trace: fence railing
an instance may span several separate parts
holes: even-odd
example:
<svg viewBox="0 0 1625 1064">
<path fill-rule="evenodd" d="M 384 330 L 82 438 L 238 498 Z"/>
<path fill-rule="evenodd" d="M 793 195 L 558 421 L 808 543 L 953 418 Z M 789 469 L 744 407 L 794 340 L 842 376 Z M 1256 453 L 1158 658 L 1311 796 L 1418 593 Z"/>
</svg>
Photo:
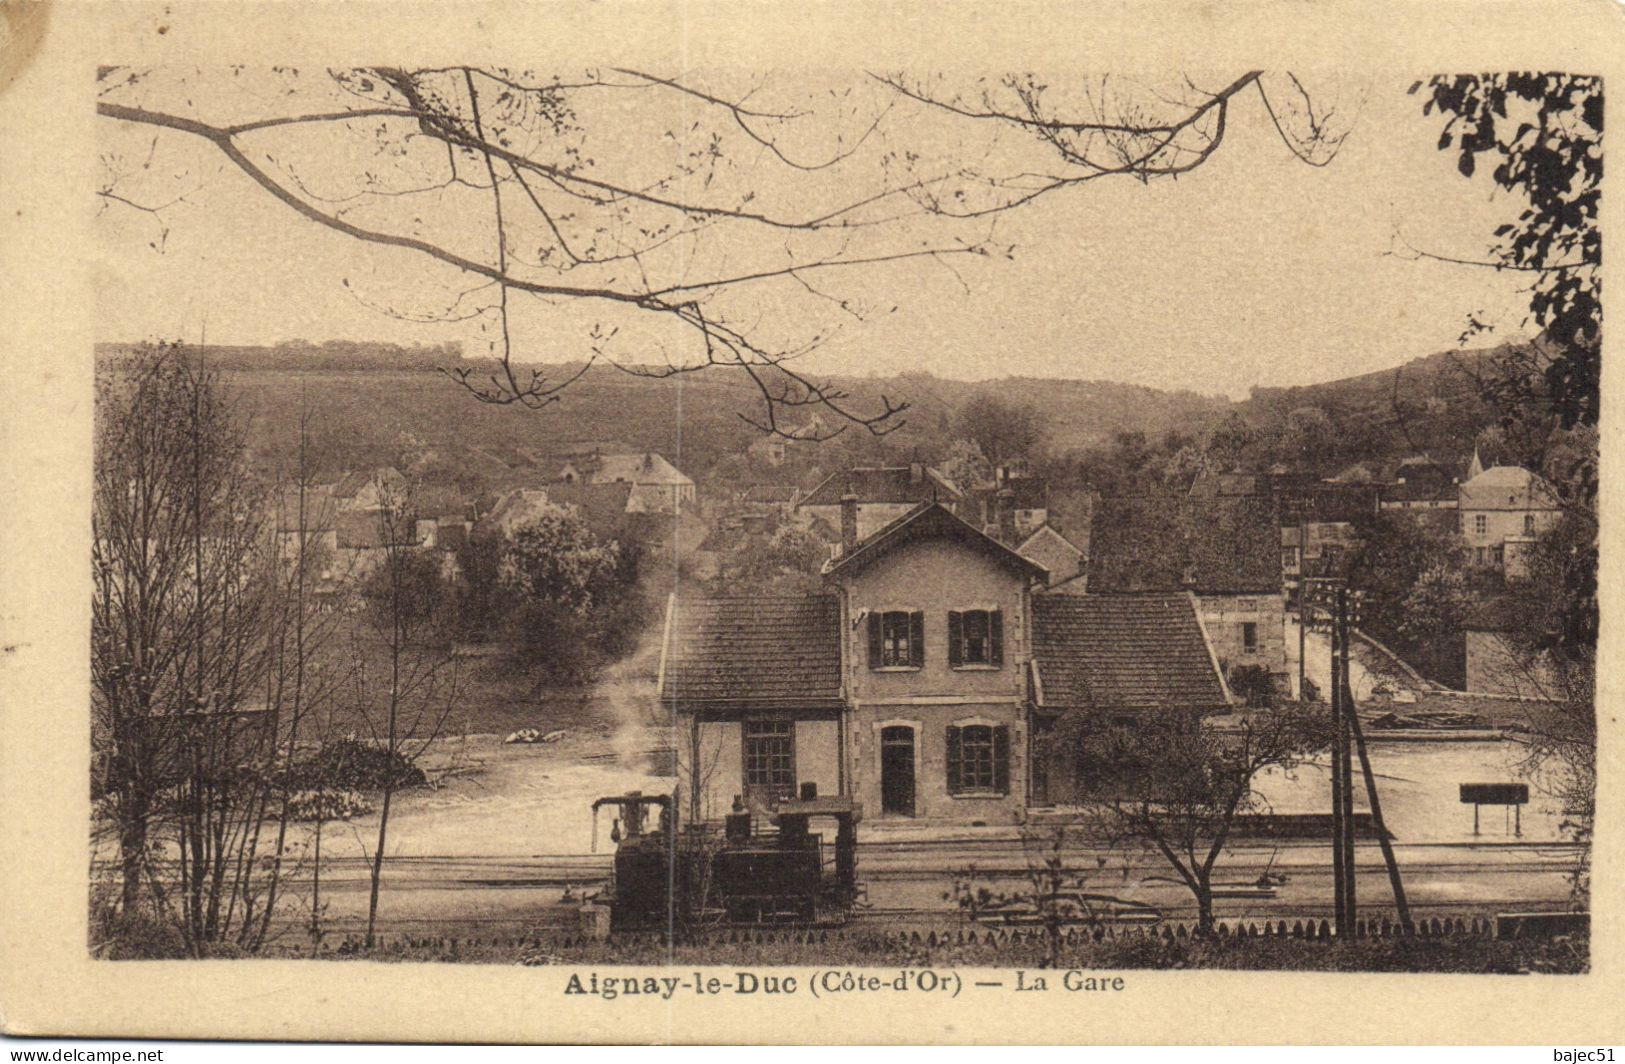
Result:
<svg viewBox="0 0 1625 1064">
<path fill-rule="evenodd" d="M 512 951 L 517 955 L 606 946 L 634 952 L 646 948 L 721 948 L 735 946 L 831 946 L 851 953 L 943 949 L 996 954 L 1004 950 L 1048 946 L 1050 934 L 1041 927 L 1002 928 L 974 925 L 949 929 L 810 928 L 735 928 L 698 932 L 644 932 L 613 934 L 606 942 L 581 933 L 460 937 L 402 935 L 384 937 L 376 951 Z M 1206 940 L 1219 944 L 1258 940 L 1292 941 L 1330 945 L 1351 940 L 1447 940 L 1536 939 L 1589 932 L 1589 920 L 1585 912 L 1418 919 L 1409 929 L 1388 918 L 1358 920 L 1351 935 L 1339 937 L 1327 920 L 1218 922 Z M 1202 937 L 1195 924 L 1168 922 L 1152 926 L 1118 927 L 1107 925 L 1065 928 L 1058 937 L 1065 947 L 1084 947 L 1090 944 L 1132 942 L 1173 945 Z M 336 947 L 339 954 L 362 952 L 360 936 L 349 936 Z"/>
</svg>

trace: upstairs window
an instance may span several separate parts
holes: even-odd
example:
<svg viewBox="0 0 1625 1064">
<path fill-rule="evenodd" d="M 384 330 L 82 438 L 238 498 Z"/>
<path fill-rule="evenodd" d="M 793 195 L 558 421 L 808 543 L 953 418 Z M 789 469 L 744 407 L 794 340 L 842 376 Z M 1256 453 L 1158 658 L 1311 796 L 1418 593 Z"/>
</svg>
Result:
<svg viewBox="0 0 1625 1064">
<path fill-rule="evenodd" d="M 917 668 L 923 666 L 923 612 L 917 611 L 870 612 L 868 621 L 869 663 L 870 669 L 897 668 Z"/>
<path fill-rule="evenodd" d="M 1487 515 L 1481 514 L 1474 515 L 1474 533 L 1481 535 L 1487 534 Z"/>
<path fill-rule="evenodd" d="M 976 666 L 1001 667 L 1003 662 L 1002 610 L 974 610 L 961 612 L 953 611 L 948 614 L 949 628 L 949 654 L 951 667 Z"/>
<path fill-rule="evenodd" d="M 1532 536 L 1535 534 L 1535 516 L 1532 514 L 1525 514 L 1523 522 L 1524 536 Z"/>
<path fill-rule="evenodd" d="M 1242 647 L 1245 652 L 1250 654 L 1258 652 L 1258 625 L 1253 622 L 1246 622 L 1241 625 Z"/>
<path fill-rule="evenodd" d="M 948 787 L 950 794 L 977 794 L 1000 795 L 1008 794 L 1009 729 L 1005 726 L 968 725 L 949 727 L 947 733 L 948 761 Z"/>
</svg>

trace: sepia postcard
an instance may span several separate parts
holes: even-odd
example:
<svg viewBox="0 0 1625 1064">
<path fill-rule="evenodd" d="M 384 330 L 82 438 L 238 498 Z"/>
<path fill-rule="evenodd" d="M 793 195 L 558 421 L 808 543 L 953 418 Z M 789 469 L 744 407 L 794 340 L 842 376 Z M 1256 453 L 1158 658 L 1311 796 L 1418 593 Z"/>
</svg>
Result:
<svg viewBox="0 0 1625 1064">
<path fill-rule="evenodd" d="M 6 511 L 2 517 L 0 1014 L 9 1035 L 430 1042 L 1609 1043 L 1624 1039 L 1616 596 L 1617 519 L 1608 519 L 1619 387 L 1605 372 L 1603 225 L 1620 214 L 1603 120 L 1625 40 L 1618 3 L 723 4 L 35 3 L 0 5 Z"/>
</svg>

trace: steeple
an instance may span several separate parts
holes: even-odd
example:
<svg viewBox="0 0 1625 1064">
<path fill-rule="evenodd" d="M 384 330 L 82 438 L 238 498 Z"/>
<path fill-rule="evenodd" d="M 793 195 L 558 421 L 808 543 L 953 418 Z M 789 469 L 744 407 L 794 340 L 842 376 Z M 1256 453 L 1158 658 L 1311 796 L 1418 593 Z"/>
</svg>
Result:
<svg viewBox="0 0 1625 1064">
<path fill-rule="evenodd" d="M 1466 477 L 1470 480 L 1482 474 L 1484 471 L 1478 448 L 1475 444 L 1472 460 Z"/>
</svg>

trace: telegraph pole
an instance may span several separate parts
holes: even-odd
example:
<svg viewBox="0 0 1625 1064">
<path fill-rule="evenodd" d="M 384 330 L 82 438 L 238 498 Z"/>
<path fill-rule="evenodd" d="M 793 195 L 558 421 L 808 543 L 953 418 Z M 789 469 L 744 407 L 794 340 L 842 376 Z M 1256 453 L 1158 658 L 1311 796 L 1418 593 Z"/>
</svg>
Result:
<svg viewBox="0 0 1625 1064">
<path fill-rule="evenodd" d="M 1297 592 L 1297 606 L 1299 634 L 1298 675 L 1298 698 L 1300 702 L 1306 701 L 1306 626 L 1309 609 L 1307 599 L 1309 580 L 1303 575 L 1305 542 L 1305 523 L 1300 519 L 1298 529 L 1297 561 L 1299 578 Z"/>
<path fill-rule="evenodd" d="M 1355 818 L 1353 805 L 1351 737 L 1356 726 L 1354 722 L 1357 715 L 1350 679 L 1349 658 L 1350 627 L 1349 622 L 1349 593 L 1345 584 L 1337 587 L 1337 606 L 1335 624 L 1337 631 L 1337 654 L 1339 658 L 1339 673 L 1342 690 L 1342 713 L 1336 741 L 1340 751 L 1342 766 L 1341 780 L 1343 816 L 1340 843 L 1344 851 L 1345 896 L 1347 932 L 1353 932 L 1357 917 L 1354 830 Z"/>
<path fill-rule="evenodd" d="M 1322 578 L 1300 584 L 1300 631 L 1315 608 L 1327 615 L 1330 625 L 1332 689 L 1329 693 L 1332 722 L 1331 761 L 1333 870 L 1337 934 L 1354 934 L 1358 910 L 1355 883 L 1355 820 L 1353 798 L 1353 758 L 1358 753 L 1371 815 L 1392 888 L 1400 924 L 1407 928 L 1413 925 L 1397 862 L 1382 815 L 1377 789 L 1357 711 L 1351 680 L 1350 653 L 1353 625 L 1357 623 L 1361 593 L 1350 591 L 1342 581 Z"/>
<path fill-rule="evenodd" d="M 1342 656 L 1337 653 L 1337 617 L 1332 615 L 1331 639 L 1331 869 L 1336 891 L 1336 926 L 1339 936 L 1349 933 L 1349 864 L 1342 843 L 1342 823 L 1349 813 L 1342 803 L 1342 779 L 1347 772 L 1342 749 L 1342 717 L 1344 710 L 1342 675 Z"/>
<path fill-rule="evenodd" d="M 1331 841 L 1334 889 L 1335 930 L 1340 936 L 1348 933 L 1352 924 L 1351 905 L 1352 858 L 1345 844 L 1344 822 L 1349 818 L 1346 782 L 1350 767 L 1346 756 L 1344 716 L 1348 711 L 1343 671 L 1347 662 L 1339 652 L 1341 628 L 1338 619 L 1346 602 L 1335 581 L 1325 578 L 1306 579 L 1300 583 L 1300 631 L 1317 609 L 1329 617 L 1331 684 L 1328 693 L 1331 715 L 1330 772 L 1332 817 Z"/>
</svg>

